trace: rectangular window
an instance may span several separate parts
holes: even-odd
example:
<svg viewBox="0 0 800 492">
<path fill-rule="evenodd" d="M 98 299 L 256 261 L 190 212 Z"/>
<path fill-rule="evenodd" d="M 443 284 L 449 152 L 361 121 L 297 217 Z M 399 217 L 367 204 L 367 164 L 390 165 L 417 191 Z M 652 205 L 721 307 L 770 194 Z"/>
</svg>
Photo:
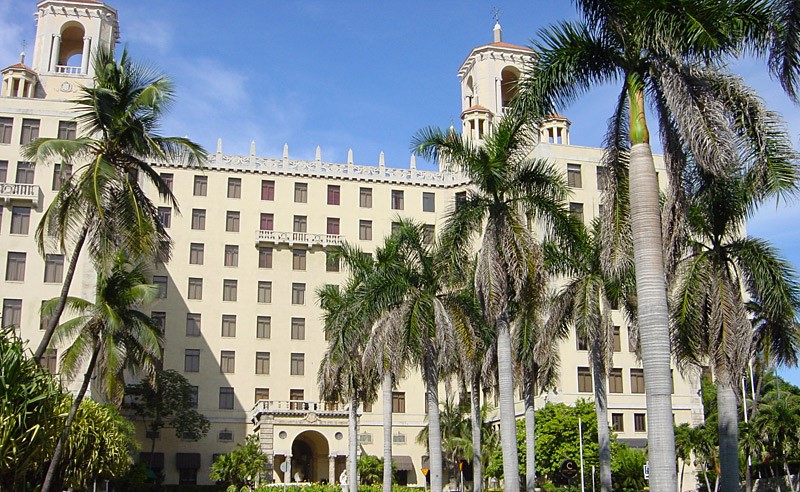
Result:
<svg viewBox="0 0 800 492">
<path fill-rule="evenodd" d="M 292 283 L 292 304 L 297 305 L 301 305 L 305 304 L 305 287 L 306 287 L 304 283 Z"/>
<path fill-rule="evenodd" d="M 582 203 L 570 202 L 569 205 L 569 211 L 571 215 L 582 222 L 584 219 L 584 207 Z"/>
<path fill-rule="evenodd" d="M 307 203 L 308 188 L 307 183 L 295 183 L 294 192 L 294 203 Z"/>
<path fill-rule="evenodd" d="M 220 357 L 220 369 L 221 373 L 230 374 L 235 372 L 235 351 L 228 351 L 222 350 Z"/>
<path fill-rule="evenodd" d="M 23 162 L 21 161 L 17 163 L 16 178 L 15 182 L 19 184 L 33 184 L 35 177 L 35 164 L 31 162 Z"/>
<path fill-rule="evenodd" d="M 326 272 L 340 272 L 340 262 L 338 256 L 334 255 L 329 252 L 326 252 Z"/>
<path fill-rule="evenodd" d="M 624 414 L 618 413 L 612 413 L 611 418 L 611 427 L 614 432 L 624 432 Z"/>
<path fill-rule="evenodd" d="M 630 369 L 631 387 L 631 393 L 638 394 L 645 394 L 645 386 L 644 373 L 643 369 L 632 368 Z"/>
<path fill-rule="evenodd" d="M 59 121 L 58 128 L 58 138 L 64 140 L 75 140 L 77 131 L 77 123 L 74 121 Z"/>
<path fill-rule="evenodd" d="M 223 301 L 236 301 L 238 294 L 238 281 L 234 279 L 223 279 Z"/>
<path fill-rule="evenodd" d="M 8 162 L 9 161 L 0 161 L 0 183 L 4 183 L 7 182 Z"/>
<path fill-rule="evenodd" d="M 271 180 L 262 180 L 261 185 L 261 200 L 274 201 L 275 187 L 275 181 Z"/>
<path fill-rule="evenodd" d="M 193 300 L 202 300 L 203 292 L 203 278 L 188 278 L 188 293 L 187 298 Z"/>
<path fill-rule="evenodd" d="M 400 190 L 391 190 L 391 210 L 404 210 L 404 191 Z"/>
<path fill-rule="evenodd" d="M 392 413 L 405 413 L 405 392 L 392 392 L 392 403 L 391 401 L 392 409 Z"/>
<path fill-rule="evenodd" d="M 582 184 L 581 165 L 577 164 L 567 164 L 567 183 L 569 187 L 577 188 L 581 188 Z"/>
<path fill-rule="evenodd" d="M 44 282 L 49 283 L 60 283 L 63 281 L 64 255 L 56 254 L 45 254 L 45 261 Z"/>
<path fill-rule="evenodd" d="M 194 179 L 193 194 L 195 196 L 207 196 L 208 186 L 208 180 L 207 176 L 194 175 Z"/>
<path fill-rule="evenodd" d="M 609 175 L 609 171 L 607 167 L 603 166 L 597 166 L 596 170 L 597 184 L 597 188 L 602 191 L 606 190 L 608 186 Z"/>
<path fill-rule="evenodd" d="M 304 375 L 304 360 L 305 358 L 303 353 L 291 353 L 291 357 L 290 372 L 291 375 Z"/>
<path fill-rule="evenodd" d="M 170 173 L 160 173 L 160 176 L 162 180 L 166 186 L 169 190 L 169 191 L 173 191 L 174 174 Z"/>
<path fill-rule="evenodd" d="M 238 265 L 239 248 L 238 245 L 225 245 L 224 262 L 224 266 L 229 267 L 237 267 Z"/>
<path fill-rule="evenodd" d="M 50 317 L 41 314 L 41 308 L 45 308 L 44 307 L 47 301 L 43 301 L 41 302 L 40 313 L 40 330 L 46 330 L 48 325 L 50 321 Z M 0 323 L 2 323 L 3 318 L 0 318 Z"/>
<path fill-rule="evenodd" d="M 256 364 L 255 373 L 257 374 L 268 375 L 270 372 L 270 352 L 256 352 Z"/>
<path fill-rule="evenodd" d="M 68 164 L 55 164 L 53 170 L 52 191 L 59 191 L 63 183 L 67 181 L 70 177 L 72 172 L 72 166 Z"/>
<path fill-rule="evenodd" d="M 612 330 L 613 352 L 621 352 L 621 334 L 620 330 L 621 330 L 620 326 L 613 326 Z"/>
<path fill-rule="evenodd" d="M 459 209 L 465 202 L 466 204 L 467 196 L 466 192 L 462 191 L 463 192 L 459 192 L 455 193 L 455 209 Z"/>
<path fill-rule="evenodd" d="M 259 257 L 258 264 L 259 268 L 272 268 L 273 252 L 272 247 L 258 247 Z"/>
<path fill-rule="evenodd" d="M 435 212 L 435 193 L 429 192 L 423 192 L 422 197 L 422 208 L 424 212 Z"/>
<path fill-rule="evenodd" d="M 623 382 L 622 368 L 615 368 L 610 371 L 608 379 L 609 383 L 609 393 L 624 393 Z"/>
<path fill-rule="evenodd" d="M 399 231 L 401 226 L 399 222 L 392 222 L 391 225 L 391 234 L 393 235 L 395 234 Z"/>
<path fill-rule="evenodd" d="M 272 303 L 272 281 L 259 281 L 258 284 L 257 298 L 259 303 Z"/>
<path fill-rule="evenodd" d="M 21 322 L 22 300 L 18 299 L 4 299 L 3 303 L 2 320 L 2 325 L 6 327 L 11 327 L 19 330 Z"/>
<path fill-rule="evenodd" d="M 200 362 L 200 349 L 185 349 L 185 355 L 184 372 L 199 372 Z"/>
<path fill-rule="evenodd" d="M 293 249 L 293 270 L 298 270 L 302 271 L 306 270 L 306 250 L 302 249 Z"/>
<path fill-rule="evenodd" d="M 293 232 L 303 233 L 307 232 L 307 217 L 305 216 L 295 215 L 293 219 Z"/>
<path fill-rule="evenodd" d="M 157 298 L 163 299 L 167 298 L 167 294 L 168 282 L 166 276 L 153 276 L 153 283 L 159 288 Z"/>
<path fill-rule="evenodd" d="M 274 215 L 271 213 L 260 213 L 260 230 L 272 231 L 274 227 Z"/>
<path fill-rule="evenodd" d="M 205 230 L 206 214 L 206 209 L 192 209 L 192 215 L 191 230 Z"/>
<path fill-rule="evenodd" d="M 201 326 L 202 318 L 200 313 L 187 313 L 186 322 L 186 336 L 201 336 Z"/>
<path fill-rule="evenodd" d="M 372 221 L 368 220 L 359 220 L 359 240 L 372 240 Z"/>
<path fill-rule="evenodd" d="M 219 409 L 234 409 L 234 388 L 230 387 L 220 387 L 219 392 Z"/>
<path fill-rule="evenodd" d="M 189 263 L 196 265 L 202 265 L 204 262 L 204 243 L 190 243 L 190 254 Z"/>
<path fill-rule="evenodd" d="M 227 197 L 236 199 L 241 198 L 241 178 L 228 177 Z"/>
<path fill-rule="evenodd" d="M 267 339 L 271 338 L 271 317 L 267 316 L 258 316 L 257 319 L 256 334 L 257 338 L 262 339 Z"/>
<path fill-rule="evenodd" d="M 590 369 L 586 367 L 577 367 L 578 379 L 578 392 L 582 392 L 591 393 L 593 386 L 592 381 L 592 377 Z"/>
<path fill-rule="evenodd" d="M 290 389 L 290 400 L 298 403 L 292 403 L 289 407 L 293 410 L 302 410 L 304 406 L 303 402 L 304 398 L 304 389 Z"/>
<path fill-rule="evenodd" d="M 160 328 L 161 333 L 165 333 L 166 327 L 166 312 L 158 311 L 153 311 L 150 315 L 151 320 Z"/>
<path fill-rule="evenodd" d="M 40 120 L 36 119 L 23 119 L 22 124 L 22 129 L 21 133 L 20 144 L 27 144 L 39 138 Z"/>
<path fill-rule="evenodd" d="M 31 208 L 29 207 L 17 207 L 12 207 L 11 228 L 11 234 L 27 235 L 29 231 Z"/>
<path fill-rule="evenodd" d="M 224 337 L 236 337 L 236 315 L 225 314 L 227 315 L 222 315 L 221 336 Z"/>
<path fill-rule="evenodd" d="M 586 338 L 583 336 L 576 330 L 575 332 L 576 342 L 576 349 L 579 350 L 583 351 L 588 350 L 588 344 Z"/>
<path fill-rule="evenodd" d="M 372 188 L 361 187 L 359 190 L 359 206 L 362 208 L 372 208 Z"/>
<path fill-rule="evenodd" d="M 160 222 L 164 228 L 171 228 L 171 223 L 172 207 L 158 207 L 158 217 Z"/>
<path fill-rule="evenodd" d="M 327 185 L 327 205 L 340 205 L 340 185 Z"/>
<path fill-rule="evenodd" d="M 327 217 L 326 233 L 330 235 L 340 235 L 340 218 L 333 218 L 329 217 L 328 219 Z"/>
<path fill-rule="evenodd" d="M 199 386 L 190 386 L 190 407 L 195 409 L 198 408 L 199 398 Z"/>
<path fill-rule="evenodd" d="M 226 232 L 239 232 L 240 224 L 240 211 L 226 211 Z"/>
<path fill-rule="evenodd" d="M 305 318 L 291 318 L 291 339 L 296 340 L 305 340 Z"/>
<path fill-rule="evenodd" d="M 269 388 L 255 388 L 255 402 L 257 402 L 263 400 L 269 400 Z"/>
<path fill-rule="evenodd" d="M 428 245 L 433 245 L 435 238 L 435 224 L 424 224 L 423 229 L 423 239 L 424 243 Z"/>
<path fill-rule="evenodd" d="M 646 432 L 646 414 L 642 413 L 634 413 L 634 428 L 635 432 Z"/>
<path fill-rule="evenodd" d="M 11 137 L 13 126 L 13 118 L 7 117 L 0 117 L 0 144 L 11 144 Z"/>
<path fill-rule="evenodd" d="M 47 349 L 39 360 L 41 368 L 42 367 L 52 374 L 57 374 L 57 349 Z"/>
<path fill-rule="evenodd" d="M 636 335 L 635 331 L 629 326 L 627 327 L 628 341 L 628 352 L 636 352 L 637 348 L 637 344 Z"/>
</svg>

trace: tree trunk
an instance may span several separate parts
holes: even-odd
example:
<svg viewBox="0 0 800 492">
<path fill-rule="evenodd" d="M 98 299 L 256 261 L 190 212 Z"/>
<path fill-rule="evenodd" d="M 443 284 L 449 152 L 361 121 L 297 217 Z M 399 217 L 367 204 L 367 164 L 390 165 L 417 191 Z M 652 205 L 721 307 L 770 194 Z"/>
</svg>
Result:
<svg viewBox="0 0 800 492">
<path fill-rule="evenodd" d="M 383 411 L 383 425 L 384 423 L 383 436 L 384 440 L 383 447 L 383 456 L 384 460 L 383 469 L 383 492 L 391 492 L 392 488 L 392 384 L 392 375 L 388 369 L 384 369 L 382 381 Z"/>
<path fill-rule="evenodd" d="M 652 492 L 673 492 L 677 479 L 671 391 L 670 358 L 670 343 L 665 276 L 663 258 L 658 186 L 651 149 L 648 143 L 639 143 L 632 146 L 630 154 L 630 205 L 636 276 L 637 295 L 639 303 L 638 318 L 646 392 L 648 442 L 650 469 L 650 488 Z"/>
<path fill-rule="evenodd" d="M 685 470 L 686 460 L 681 459 L 681 466 L 680 479 L 678 492 L 683 492 L 684 472 Z"/>
<path fill-rule="evenodd" d="M 357 455 L 358 451 L 358 431 L 357 412 L 358 400 L 354 393 L 350 398 L 350 406 L 348 416 L 348 453 L 347 476 L 349 492 L 358 492 L 357 465 L 358 459 Z"/>
<path fill-rule="evenodd" d="M 477 374 L 472 377 L 471 385 L 470 398 L 472 433 L 473 460 L 473 492 L 483 492 L 482 450 L 482 416 L 480 398 L 480 376 Z"/>
<path fill-rule="evenodd" d="M 64 429 L 59 439 L 55 449 L 54 454 L 48 468 L 45 479 L 42 486 L 41 492 L 49 492 L 54 484 L 55 474 L 57 470 L 65 448 L 71 426 L 76 416 L 78 409 L 90 383 L 100 350 L 100 342 L 95 342 L 95 346 L 86 372 L 84 376 L 84 380 L 74 400 L 67 418 Z"/>
<path fill-rule="evenodd" d="M 513 363 L 512 358 L 510 329 L 508 321 L 504 313 L 496 324 L 497 334 L 498 384 L 501 444 L 503 463 L 504 491 L 509 492 L 519 492 L 519 475 L 516 430 L 516 419 L 514 401 Z"/>
<path fill-rule="evenodd" d="M 428 418 L 429 470 L 431 492 L 441 492 L 443 487 L 443 474 L 442 441 L 440 422 L 439 400 L 438 395 L 438 373 L 431 356 L 426 356 L 424 371 L 427 396 Z"/>
<path fill-rule="evenodd" d="M 526 465 L 526 492 L 534 492 L 536 479 L 535 442 L 535 390 L 536 386 L 535 377 L 532 371 L 526 371 L 523 389 L 524 395 L 525 435 Z"/>
<path fill-rule="evenodd" d="M 601 492 L 612 492 L 611 462 L 610 435 L 608 420 L 607 404 L 606 373 L 603 366 L 598 360 L 601 354 L 593 354 L 592 358 L 596 414 L 597 418 L 598 443 L 599 453 L 600 488 Z"/>
<path fill-rule="evenodd" d="M 62 314 L 66 305 L 66 301 L 75 272 L 80 254 L 87 235 L 89 226 L 88 222 L 84 226 L 74 248 L 67 271 L 66 271 L 59 299 L 53 314 L 48 321 L 48 324 L 42 339 L 34 355 L 36 361 L 40 361 L 48 347 L 52 338 L 55 329 L 58 325 Z"/>
<path fill-rule="evenodd" d="M 740 486 L 739 477 L 738 432 L 738 409 L 735 391 L 734 387 L 727 382 L 727 378 L 717 379 L 718 432 L 719 438 L 720 481 L 723 491 L 733 490 L 738 491 Z"/>
</svg>

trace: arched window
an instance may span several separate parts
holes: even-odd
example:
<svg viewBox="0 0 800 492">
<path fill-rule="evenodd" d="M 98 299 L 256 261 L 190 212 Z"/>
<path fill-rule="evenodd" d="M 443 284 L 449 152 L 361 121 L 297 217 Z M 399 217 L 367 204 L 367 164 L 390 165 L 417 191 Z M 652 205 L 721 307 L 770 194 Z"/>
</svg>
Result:
<svg viewBox="0 0 800 492">
<path fill-rule="evenodd" d="M 84 46 L 85 29 L 79 22 L 72 21 L 64 24 L 61 31 L 61 39 L 57 65 L 60 67 L 59 71 L 67 73 L 79 73 L 83 63 L 82 57 Z"/>
<path fill-rule="evenodd" d="M 501 106 L 505 108 L 509 107 L 512 99 L 516 95 L 518 90 L 517 85 L 520 75 L 519 69 L 510 66 L 503 69 L 501 73 Z"/>
</svg>

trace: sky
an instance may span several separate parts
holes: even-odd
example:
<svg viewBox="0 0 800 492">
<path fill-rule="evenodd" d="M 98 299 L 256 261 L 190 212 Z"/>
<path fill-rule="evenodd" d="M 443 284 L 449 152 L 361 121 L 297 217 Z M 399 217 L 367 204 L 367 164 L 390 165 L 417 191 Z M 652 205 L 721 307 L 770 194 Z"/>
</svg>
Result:
<svg viewBox="0 0 800 492">
<path fill-rule="evenodd" d="M 247 154 L 254 140 L 259 157 L 279 157 L 286 143 L 292 158 L 312 160 L 319 145 L 324 162 L 345 162 L 348 149 L 353 149 L 355 164 L 376 165 L 382 151 L 389 167 L 408 167 L 410 158 L 409 141 L 418 130 L 427 126 L 458 127 L 461 108 L 458 69 L 473 47 L 491 42 L 496 13 L 503 28 L 503 41 L 528 46 L 539 30 L 556 21 L 576 18 L 572 3 L 565 0 L 438 0 L 408 0 L 389 2 L 366 0 L 315 0 L 293 1 L 263 0 L 109 0 L 119 14 L 121 43 L 135 59 L 165 71 L 176 83 L 177 99 L 163 126 L 163 134 L 188 136 L 214 152 L 220 138 L 224 154 Z M 770 240 L 797 266 L 800 262 L 800 205 L 783 203 L 765 205 L 748 224 L 748 234 Z M 599 146 L 618 89 L 600 86 L 571 106 L 558 111 L 572 120 L 570 139 L 574 145 Z M 24 40 L 30 55 L 35 36 L 34 0 L 0 0 L 0 67 L 17 63 Z M 796 148 L 800 139 L 800 107 L 792 103 L 770 77 L 762 60 L 732 61 L 732 69 L 743 76 L 776 111 L 782 113 Z M 793 383 L 800 386 L 800 369 L 781 371 Z"/>
</svg>

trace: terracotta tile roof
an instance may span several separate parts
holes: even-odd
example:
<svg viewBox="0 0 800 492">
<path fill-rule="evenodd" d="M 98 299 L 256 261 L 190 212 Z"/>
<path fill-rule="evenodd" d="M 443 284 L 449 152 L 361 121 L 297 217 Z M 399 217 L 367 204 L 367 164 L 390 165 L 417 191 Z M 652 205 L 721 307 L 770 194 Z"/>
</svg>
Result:
<svg viewBox="0 0 800 492">
<path fill-rule="evenodd" d="M 22 63 L 18 63 L 7 67 L 1 70 L 4 72 L 7 70 L 13 70 L 11 69 L 20 70 L 24 70 L 30 72 L 35 73 L 33 69 L 32 68 L 27 66 Z"/>
<path fill-rule="evenodd" d="M 505 48 L 519 49 L 532 52 L 533 50 L 527 47 L 503 42 L 493 42 L 488 44 L 488 46 L 502 47 Z"/>
<path fill-rule="evenodd" d="M 480 105 L 474 105 L 464 110 L 463 112 L 476 111 L 492 112 L 491 111 L 490 109 Z"/>
</svg>

